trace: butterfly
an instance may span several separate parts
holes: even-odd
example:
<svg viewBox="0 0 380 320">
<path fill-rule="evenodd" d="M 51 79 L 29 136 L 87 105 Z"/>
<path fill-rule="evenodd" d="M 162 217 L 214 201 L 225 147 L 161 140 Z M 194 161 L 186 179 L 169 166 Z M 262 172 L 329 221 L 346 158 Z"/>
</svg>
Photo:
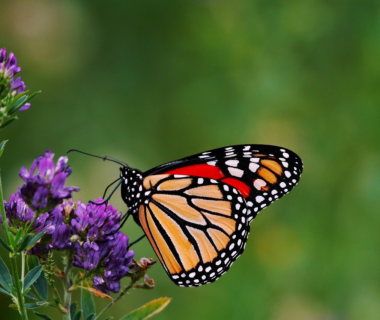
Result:
<svg viewBox="0 0 380 320">
<path fill-rule="evenodd" d="M 199 286 L 213 282 L 226 273 L 233 263 L 244 251 L 250 230 L 250 223 L 260 211 L 288 193 L 298 184 L 304 166 L 298 155 L 291 151 L 281 147 L 265 145 L 235 145 L 204 152 L 158 166 L 145 172 L 125 166 L 121 168 L 121 196 L 129 208 L 128 215 L 132 215 L 136 223 L 141 227 L 169 277 L 177 285 L 187 287 Z"/>
</svg>

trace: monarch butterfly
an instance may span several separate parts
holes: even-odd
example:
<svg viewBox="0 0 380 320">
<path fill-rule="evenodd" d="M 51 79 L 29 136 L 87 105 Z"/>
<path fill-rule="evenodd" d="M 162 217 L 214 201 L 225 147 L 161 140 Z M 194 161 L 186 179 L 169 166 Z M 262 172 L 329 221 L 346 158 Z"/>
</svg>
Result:
<svg viewBox="0 0 380 320">
<path fill-rule="evenodd" d="M 303 168 L 302 160 L 293 152 L 281 147 L 265 145 L 235 145 L 204 152 L 158 166 L 143 173 L 124 165 L 121 169 L 121 196 L 129 208 L 128 215 L 132 215 L 136 222 L 143 230 L 169 277 L 177 285 L 186 287 L 199 286 L 215 281 L 228 271 L 232 264 L 244 251 L 250 229 L 250 223 L 260 211 L 289 192 L 299 181 Z"/>
</svg>

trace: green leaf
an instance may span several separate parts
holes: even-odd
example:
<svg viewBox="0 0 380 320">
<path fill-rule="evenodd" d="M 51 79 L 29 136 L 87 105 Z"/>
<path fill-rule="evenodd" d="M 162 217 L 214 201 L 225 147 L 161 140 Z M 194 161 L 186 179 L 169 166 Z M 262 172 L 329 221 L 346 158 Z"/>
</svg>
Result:
<svg viewBox="0 0 380 320">
<path fill-rule="evenodd" d="M 151 301 L 139 308 L 131 312 L 120 319 L 121 320 L 140 320 L 149 318 L 156 314 L 160 312 L 170 303 L 171 299 L 172 298 L 164 297 L 163 298 L 159 298 Z"/>
<path fill-rule="evenodd" d="M 38 266 L 39 265 L 39 261 L 37 257 L 33 255 L 27 255 L 27 263 L 29 271 L 33 269 L 33 268 Z"/>
<path fill-rule="evenodd" d="M 34 288 L 39 296 L 42 300 L 47 300 L 48 298 L 48 284 L 43 271 L 42 271 L 40 276 L 38 278 L 33 285 Z M 37 257 L 32 255 L 27 255 L 27 259 L 29 270 L 31 270 L 36 267 L 39 266 L 39 261 Z"/>
<path fill-rule="evenodd" d="M 9 244 L 6 244 L 4 240 L 0 237 L 0 244 L 8 251 L 12 253 L 14 251 L 7 245 Z"/>
<path fill-rule="evenodd" d="M 3 122 L 0 126 L 0 130 L 1 129 L 5 127 L 14 121 L 18 119 L 18 117 L 16 116 L 9 118 Z"/>
<path fill-rule="evenodd" d="M 40 302 L 29 303 L 25 303 L 26 310 L 27 309 L 33 309 L 48 305 L 49 303 L 45 301 L 38 301 Z"/>
<path fill-rule="evenodd" d="M 20 252 L 27 248 L 28 245 L 30 240 L 32 239 L 33 235 L 29 234 L 27 235 L 26 235 L 17 248 L 17 252 Z"/>
<path fill-rule="evenodd" d="M 14 245 L 16 245 L 19 241 L 22 235 L 23 231 L 22 229 L 19 229 L 14 239 Z"/>
<path fill-rule="evenodd" d="M 34 315 L 35 314 L 39 317 L 45 320 L 51 320 L 53 319 L 48 316 L 34 311 Z"/>
<path fill-rule="evenodd" d="M 40 297 L 41 299 L 46 300 L 48 299 L 48 284 L 47 280 L 43 271 L 42 270 L 41 274 L 36 281 L 33 286 L 37 293 Z"/>
<path fill-rule="evenodd" d="M 0 158 L 2 155 L 4 150 L 5 144 L 6 144 L 8 140 L 5 140 L 1 142 L 0 145 Z"/>
<path fill-rule="evenodd" d="M 24 95 L 17 99 L 16 101 L 12 106 L 8 112 L 8 114 L 11 114 L 15 112 L 25 104 L 28 97 L 26 96 L 28 95 Z"/>
<path fill-rule="evenodd" d="M 95 319 L 95 314 L 93 314 L 89 315 L 86 319 L 87 320 L 91 320 Z"/>
<path fill-rule="evenodd" d="M 14 295 L 15 297 L 17 294 L 13 284 L 11 284 L 9 285 L 11 290 L 10 289 L 10 293 Z"/>
<path fill-rule="evenodd" d="M 72 319 L 73 320 L 80 320 L 82 313 L 82 311 L 78 311 Z"/>
<path fill-rule="evenodd" d="M 42 266 L 39 266 L 35 267 L 31 270 L 28 273 L 25 277 L 24 282 L 24 291 L 28 289 L 37 279 L 40 275 L 42 271 Z"/>
<path fill-rule="evenodd" d="M 8 268 L 0 256 L 0 283 L 6 290 L 11 292 L 10 284 L 11 285 L 13 284 L 13 280 L 12 279 Z"/>
<path fill-rule="evenodd" d="M 40 275 L 33 285 L 34 288 L 41 299 L 46 300 L 48 299 L 48 283 L 43 271 L 42 271 Z"/>
<path fill-rule="evenodd" d="M 9 296 L 12 297 L 12 296 L 9 292 L 5 290 L 0 287 L 0 292 Z"/>
<path fill-rule="evenodd" d="M 93 298 L 93 296 L 89 291 L 82 289 L 81 290 L 81 303 L 83 314 L 83 318 L 86 319 L 91 315 L 94 314 L 96 314 L 95 310 L 95 306 Z"/>
<path fill-rule="evenodd" d="M 29 291 L 30 292 L 27 292 L 25 296 L 36 301 L 38 301 L 38 299 L 33 293 Z"/>
<path fill-rule="evenodd" d="M 75 314 L 76 314 L 77 304 L 78 303 L 75 302 L 71 303 L 70 308 L 70 317 L 73 318 L 74 318 Z"/>
<path fill-rule="evenodd" d="M 42 232 L 34 236 L 29 242 L 26 247 L 26 248 L 30 248 L 33 245 L 45 235 L 45 231 Z"/>
<path fill-rule="evenodd" d="M 112 318 L 113 317 L 108 317 L 103 320 L 111 320 Z"/>
<path fill-rule="evenodd" d="M 34 94 L 29 95 L 26 101 L 24 102 L 28 102 L 32 99 L 38 94 L 42 92 L 41 91 L 37 91 L 37 92 L 32 93 Z"/>
</svg>

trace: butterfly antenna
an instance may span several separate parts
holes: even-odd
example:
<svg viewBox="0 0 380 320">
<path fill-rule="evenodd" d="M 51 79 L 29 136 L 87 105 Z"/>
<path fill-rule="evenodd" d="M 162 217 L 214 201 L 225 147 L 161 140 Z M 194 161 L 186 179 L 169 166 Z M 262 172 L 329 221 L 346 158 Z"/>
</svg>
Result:
<svg viewBox="0 0 380 320">
<path fill-rule="evenodd" d="M 76 152 L 90 156 L 102 159 L 104 161 L 109 161 L 117 163 L 125 167 L 129 168 L 129 167 L 126 163 L 108 156 L 101 157 L 101 156 L 96 155 L 85 152 L 75 149 L 71 149 L 66 152 L 67 154 L 71 152 Z"/>
</svg>

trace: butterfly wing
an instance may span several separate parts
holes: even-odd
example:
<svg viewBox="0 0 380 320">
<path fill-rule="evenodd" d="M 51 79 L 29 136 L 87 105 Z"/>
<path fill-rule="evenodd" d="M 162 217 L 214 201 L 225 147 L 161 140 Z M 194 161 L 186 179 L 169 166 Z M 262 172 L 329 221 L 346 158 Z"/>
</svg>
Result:
<svg viewBox="0 0 380 320">
<path fill-rule="evenodd" d="M 141 225 L 156 253 L 169 276 L 179 286 L 198 286 L 215 281 L 222 275 L 243 252 L 249 231 L 249 223 L 247 217 L 248 208 L 246 203 L 237 189 L 226 184 L 212 179 L 187 176 L 180 176 L 163 174 L 150 176 L 144 179 L 144 187 L 149 196 L 140 207 L 138 217 Z"/>
<path fill-rule="evenodd" d="M 138 220 L 170 278 L 179 286 L 197 286 L 212 282 L 219 278 L 243 252 L 249 231 L 249 224 L 259 211 L 289 192 L 299 181 L 303 166 L 299 157 L 291 151 L 280 147 L 261 145 L 243 145 L 215 149 L 156 167 L 144 173 L 143 185 L 145 193 L 144 203 L 139 207 Z"/>
</svg>

